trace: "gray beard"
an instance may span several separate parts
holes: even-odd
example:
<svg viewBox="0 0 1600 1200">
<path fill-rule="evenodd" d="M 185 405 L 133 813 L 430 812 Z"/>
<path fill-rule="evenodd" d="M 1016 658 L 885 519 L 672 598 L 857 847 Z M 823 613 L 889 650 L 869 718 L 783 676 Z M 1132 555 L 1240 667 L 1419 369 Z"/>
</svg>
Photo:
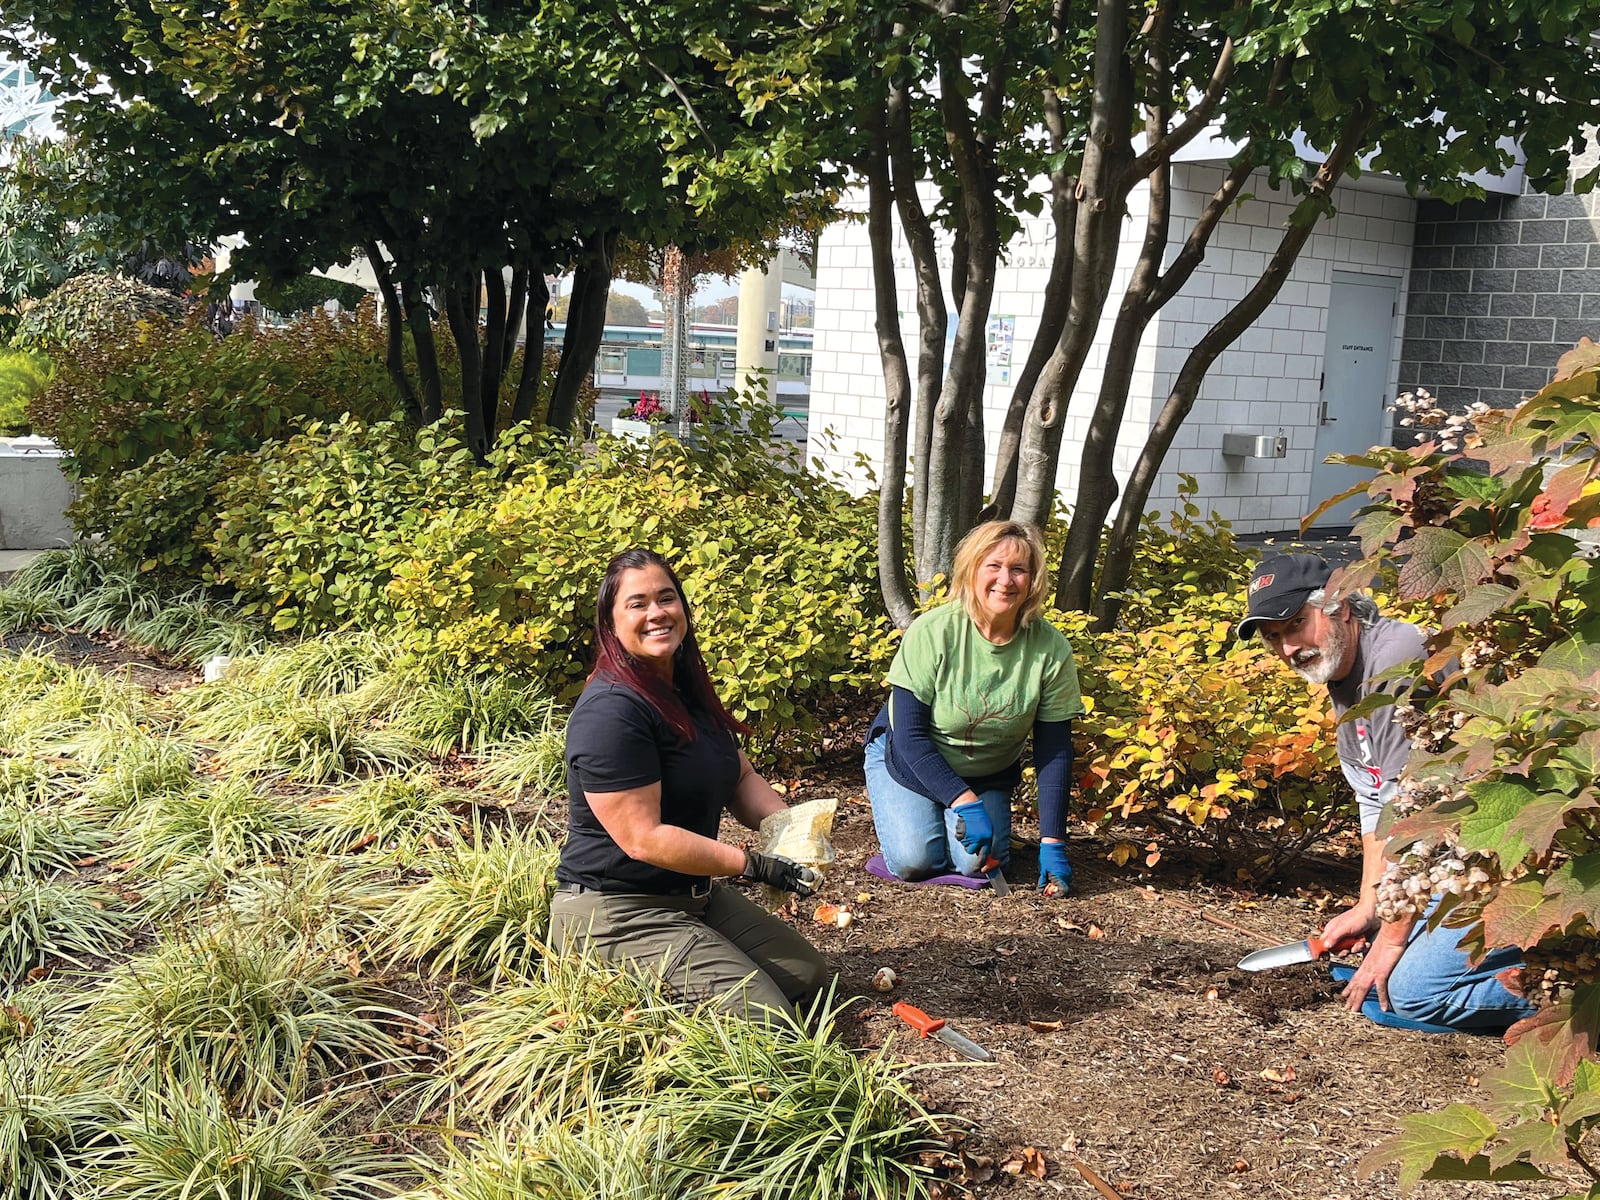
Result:
<svg viewBox="0 0 1600 1200">
<path fill-rule="evenodd" d="M 1326 640 L 1316 657 L 1304 666 L 1290 664 L 1297 673 L 1310 684 L 1323 685 L 1331 681 L 1335 672 L 1343 661 L 1350 644 L 1351 632 L 1346 624 L 1340 622 L 1329 624 Z"/>
</svg>

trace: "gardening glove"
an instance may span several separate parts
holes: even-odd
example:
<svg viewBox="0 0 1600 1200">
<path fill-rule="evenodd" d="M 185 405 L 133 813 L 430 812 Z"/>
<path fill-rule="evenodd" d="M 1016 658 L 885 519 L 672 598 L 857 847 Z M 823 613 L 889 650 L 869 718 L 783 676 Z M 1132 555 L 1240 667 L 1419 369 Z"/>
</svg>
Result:
<svg viewBox="0 0 1600 1200">
<path fill-rule="evenodd" d="M 994 836 L 994 830 L 989 814 L 981 801 L 973 801 L 954 806 L 953 810 L 957 817 L 955 835 L 969 853 L 982 862 L 988 859 Z"/>
<path fill-rule="evenodd" d="M 1065 843 L 1041 842 L 1039 856 L 1039 875 L 1037 885 L 1042 892 L 1053 884 L 1052 895 L 1061 896 L 1068 894 L 1073 871 L 1067 859 Z"/>
<path fill-rule="evenodd" d="M 740 878 L 770 886 L 781 891 L 793 893 L 799 897 L 804 898 L 815 893 L 820 882 L 820 875 L 811 868 L 800 865 L 785 857 L 746 850 L 746 866 Z"/>
</svg>

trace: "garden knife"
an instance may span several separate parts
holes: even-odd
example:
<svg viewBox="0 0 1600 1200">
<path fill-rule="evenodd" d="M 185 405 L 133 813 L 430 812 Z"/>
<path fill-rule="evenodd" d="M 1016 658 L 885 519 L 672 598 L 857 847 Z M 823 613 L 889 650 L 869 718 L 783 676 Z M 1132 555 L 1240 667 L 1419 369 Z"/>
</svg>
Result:
<svg viewBox="0 0 1600 1200">
<path fill-rule="evenodd" d="M 1237 968 L 1247 971 L 1261 971 L 1294 964 L 1311 962 L 1330 953 L 1342 953 L 1364 939 L 1361 934 L 1353 934 L 1331 942 L 1315 936 L 1305 940 L 1285 944 L 1253 952 L 1238 961 Z"/>
<path fill-rule="evenodd" d="M 993 1061 L 993 1055 L 978 1044 L 949 1028 L 944 1019 L 934 1019 L 923 1011 L 905 1001 L 899 1001 L 892 1006 L 893 1013 L 920 1033 L 920 1037 L 935 1037 L 966 1057 L 980 1061 Z"/>
<path fill-rule="evenodd" d="M 991 888 L 997 898 L 1004 898 L 1010 895 L 1010 888 L 998 859 L 992 856 L 984 862 L 982 870 L 989 880 Z"/>
</svg>

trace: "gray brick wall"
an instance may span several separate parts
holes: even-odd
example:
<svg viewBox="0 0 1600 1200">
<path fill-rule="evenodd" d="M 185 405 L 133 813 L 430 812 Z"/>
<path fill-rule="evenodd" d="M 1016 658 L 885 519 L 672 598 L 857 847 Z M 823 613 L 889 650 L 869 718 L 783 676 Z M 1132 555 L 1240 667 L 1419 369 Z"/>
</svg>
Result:
<svg viewBox="0 0 1600 1200">
<path fill-rule="evenodd" d="M 1600 342 L 1600 196 L 1495 196 L 1454 205 L 1435 200 L 1421 201 L 1418 208 L 1400 374 L 1402 391 L 1426 386 L 1448 410 L 1459 411 L 1477 400 L 1498 408 L 1511 405 L 1548 383 L 1559 357 L 1585 335 Z"/>
</svg>

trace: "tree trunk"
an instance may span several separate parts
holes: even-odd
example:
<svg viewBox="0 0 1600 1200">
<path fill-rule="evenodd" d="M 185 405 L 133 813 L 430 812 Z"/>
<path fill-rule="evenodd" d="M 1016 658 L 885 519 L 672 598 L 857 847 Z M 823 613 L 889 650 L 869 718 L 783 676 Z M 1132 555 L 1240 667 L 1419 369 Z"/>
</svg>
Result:
<svg viewBox="0 0 1600 1200">
<path fill-rule="evenodd" d="M 536 411 L 542 377 L 546 330 L 545 316 L 549 299 L 549 290 L 541 267 L 537 265 L 528 275 L 526 312 L 528 318 L 524 349 L 523 369 L 519 381 L 512 413 L 513 424 L 530 421 Z"/>
<path fill-rule="evenodd" d="M 422 424 L 422 408 L 414 385 L 405 367 L 404 354 L 404 312 L 394 280 L 376 242 L 367 242 L 363 249 L 373 269 L 384 305 L 386 342 L 386 368 L 402 399 L 408 420 L 415 424 Z"/>
<path fill-rule="evenodd" d="M 492 267 L 483 272 L 484 290 L 486 301 L 486 325 L 481 366 L 479 397 L 487 441 L 491 447 L 497 434 L 500 385 L 504 377 L 509 339 L 507 317 L 508 299 L 502 267 Z"/>
<path fill-rule="evenodd" d="M 1137 347 L 1150 320 L 1181 288 L 1204 258 L 1209 239 L 1221 217 L 1232 207 L 1254 167 L 1249 148 L 1240 153 L 1222 184 L 1212 195 L 1168 271 L 1141 283 L 1141 270 L 1152 247 L 1152 226 L 1147 222 L 1147 238 L 1128 295 L 1141 292 L 1138 306 L 1130 313 L 1126 300 L 1113 333 L 1104 380 L 1085 438 L 1081 459 L 1079 490 L 1059 575 L 1056 605 L 1067 610 L 1088 610 L 1093 598 L 1093 572 L 1107 518 L 1119 489 L 1111 469 L 1111 459 L 1124 414 Z M 1170 208 L 1170 163 L 1162 163 L 1152 175 L 1151 216 L 1161 210 L 1160 248 L 1155 261 L 1164 253 L 1168 222 L 1164 215 Z"/>
<path fill-rule="evenodd" d="M 1188 355 L 1133 469 L 1110 537 L 1106 561 L 1096 599 L 1096 630 L 1103 632 L 1114 628 L 1122 605 L 1117 595 L 1127 584 L 1140 521 L 1155 479 L 1179 427 L 1191 411 L 1204 377 L 1217 357 L 1257 319 L 1280 290 L 1314 226 L 1320 211 L 1328 210 L 1331 193 L 1362 145 L 1372 120 L 1372 102 L 1364 98 L 1348 118 L 1337 144 L 1318 170 L 1260 278 L 1243 299 L 1209 329 Z"/>
<path fill-rule="evenodd" d="M 563 431 L 570 430 L 576 411 L 579 389 L 590 373 L 604 333 L 604 321 L 618 232 L 613 229 L 589 234 L 583 238 L 583 252 L 576 267 L 561 358 L 552 390 L 548 423 L 552 428 Z"/>
<path fill-rule="evenodd" d="M 465 416 L 465 427 L 467 446 L 480 466 L 486 464 L 492 436 L 486 424 L 480 397 L 483 377 L 482 352 L 478 332 L 478 290 L 481 273 L 475 270 L 447 281 L 445 292 L 446 316 L 460 359 L 460 389 Z"/>
<path fill-rule="evenodd" d="M 503 344 L 503 354 L 500 370 L 501 378 L 505 377 L 510 370 L 517 346 L 517 333 L 526 313 L 529 278 L 529 270 L 524 266 L 517 266 L 513 268 L 506 322 L 506 334 Z"/>
<path fill-rule="evenodd" d="M 986 520 L 1007 517 L 1011 513 L 1016 494 L 1021 434 L 1030 399 L 1042 371 L 1060 337 L 1066 321 L 1073 264 L 1072 241 L 1066 234 L 1075 220 L 1076 201 L 1073 192 L 1076 181 L 1063 175 L 1053 182 L 1051 203 L 1054 247 L 1050 271 L 1044 291 L 1039 327 L 1023 368 L 1017 377 L 1001 430 L 995 457 L 995 474 L 991 504 L 979 515 Z"/>
<path fill-rule="evenodd" d="M 442 383 L 433 333 L 432 313 L 426 301 L 424 290 L 415 280 L 403 280 L 402 289 L 407 319 L 412 333 L 421 388 L 420 402 L 421 420 L 424 425 L 431 424 L 442 418 Z"/>
<path fill-rule="evenodd" d="M 953 50 L 942 55 L 940 109 L 952 162 L 960 184 L 959 253 L 953 260 L 953 280 L 962 287 L 956 332 L 934 422 L 922 543 L 934 573 L 949 576 L 956 546 L 980 508 L 983 461 L 981 407 L 986 375 L 986 337 L 1000 247 L 995 209 L 997 198 L 993 170 L 966 99 L 957 85 L 964 63 Z M 1007 65 L 991 57 L 985 94 L 999 92 L 993 81 L 1002 76 Z M 968 439 L 975 425 L 978 442 L 975 448 Z M 970 464 L 976 458 L 976 484 Z"/>
<path fill-rule="evenodd" d="M 914 422 L 915 448 L 912 452 L 912 553 L 915 576 L 921 582 L 936 573 L 924 545 L 934 414 L 943 385 L 945 344 L 948 316 L 939 275 L 935 235 L 916 191 L 920 175 L 913 149 L 908 97 L 902 89 L 891 86 L 887 104 L 886 157 L 895 205 L 911 259 L 915 279 L 918 322 L 918 359 Z M 892 255 L 885 261 L 893 282 Z"/>
<path fill-rule="evenodd" d="M 1012 518 L 1043 525 L 1054 506 L 1056 473 L 1067 405 L 1092 345 L 1112 281 L 1123 210 L 1134 179 L 1126 171 L 1134 157 L 1131 144 L 1132 71 L 1125 52 L 1128 36 L 1126 6 L 1118 0 L 1098 0 L 1096 7 L 1096 42 L 1092 105 L 1077 198 L 1073 238 L 1074 262 L 1067 321 L 1029 402 L 1019 443 L 1016 497 L 1012 506 Z"/>
<path fill-rule="evenodd" d="M 887 116 L 880 110 L 874 117 L 866 159 L 869 196 L 868 229 L 872 261 L 876 318 L 875 325 L 885 383 L 885 419 L 877 521 L 878 565 L 880 588 L 888 615 L 900 629 L 907 628 L 916 615 L 916 604 L 905 572 L 904 497 L 911 382 L 901 330 L 893 256 L 892 193 L 888 155 Z"/>
</svg>

